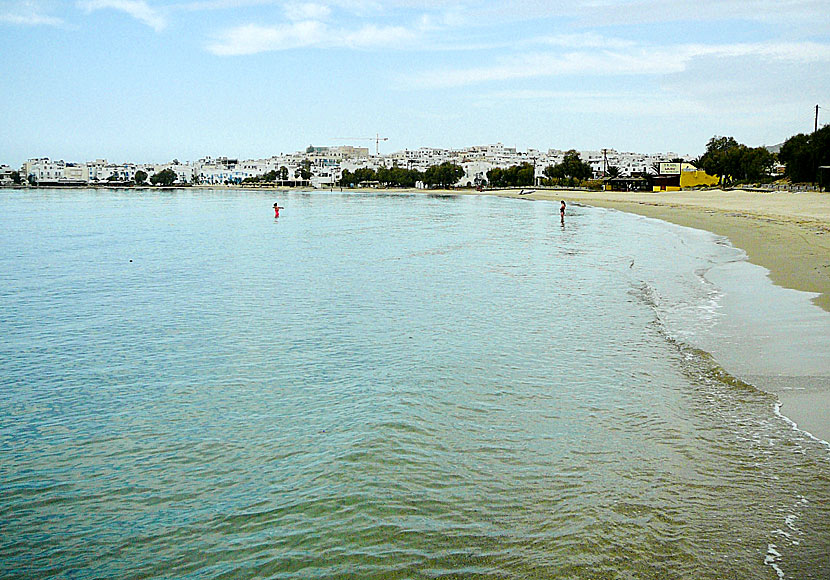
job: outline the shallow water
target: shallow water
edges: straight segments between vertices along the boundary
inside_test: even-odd
[[[830,574],[830,458],[827,447],[798,431],[776,414],[776,398],[734,377],[718,365],[725,358],[745,376],[758,368],[742,352],[733,276],[719,275],[741,261],[741,253],[710,234],[610,211],[572,206],[562,225],[556,204],[479,197],[313,193],[281,194],[282,217],[275,221],[268,195],[233,191],[119,192],[114,191],[0,191],[0,453],[0,577],[250,578],[827,578]],[[740,287],[759,297],[775,291],[763,276],[741,272]],[[813,321],[808,300],[794,298],[791,306]],[[814,341],[826,340],[819,322]]]

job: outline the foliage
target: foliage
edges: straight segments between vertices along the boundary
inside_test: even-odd
[[[588,163],[581,160],[580,155],[577,151],[572,149],[566,153],[562,162],[553,166],[549,166],[544,169],[543,173],[551,182],[559,184],[576,185],[583,181],[591,178],[593,174],[592,167]]]
[[[360,168],[352,172],[347,169],[342,170],[340,184],[347,187],[358,185],[367,182],[373,182],[377,181],[377,178],[375,170],[368,168]]]
[[[177,179],[177,175],[172,169],[168,168],[154,174],[150,179],[151,184],[156,185],[167,186],[171,186]]]
[[[376,173],[376,180],[387,186],[413,188],[418,182],[423,180],[423,175],[420,171],[393,166],[392,168],[380,167]]]
[[[448,188],[454,185],[465,173],[463,168],[455,164],[449,162],[445,162],[441,164],[429,167],[423,174],[423,182],[429,187],[433,187],[438,186],[444,188]]]
[[[298,169],[299,176],[302,180],[307,181],[311,178],[313,174],[311,170],[311,166],[312,164],[310,160],[304,159],[301,163],[299,170]]]
[[[19,185],[22,183],[22,179],[21,175],[19,171],[12,171],[11,173],[11,177],[15,185]]]
[[[784,142],[778,156],[780,161],[786,165],[786,175],[794,182],[815,182],[819,176],[817,167],[824,166],[830,166],[830,124],[809,135],[799,134],[791,137]]]
[[[135,181],[138,185],[142,185],[143,184],[147,181],[148,177],[148,173],[142,170],[138,170],[135,174]]]
[[[732,137],[713,136],[708,142],[706,152],[694,162],[695,166],[709,174],[718,177],[722,185],[736,181],[757,181],[765,178],[771,171],[774,164],[774,156],[764,147],[751,148],[739,143]]]
[[[523,163],[520,165],[515,165],[505,169],[496,167],[487,172],[487,176],[488,182],[491,187],[505,187],[528,186],[534,185],[535,181],[535,169],[533,165],[529,163]]]

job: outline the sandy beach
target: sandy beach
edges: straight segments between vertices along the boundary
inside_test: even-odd
[[[727,237],[733,245],[745,251],[750,262],[766,268],[772,281],[779,286],[818,294],[812,301],[826,311],[830,311],[830,194],[809,192],[793,193],[782,192],[760,193],[737,190],[686,191],[665,193],[599,192],[564,190],[539,190],[519,196],[519,190],[501,190],[483,193],[505,196],[568,202],[615,209],[663,220],[680,225],[705,230]],[[830,442],[830,377],[821,377],[806,387],[776,386],[774,381],[763,385],[764,389],[775,393],[780,401],[782,414],[819,439]]]

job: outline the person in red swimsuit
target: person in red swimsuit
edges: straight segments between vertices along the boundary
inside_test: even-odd
[[[279,216],[280,209],[284,209],[284,207],[282,207],[278,206],[278,203],[274,203],[275,217],[276,218],[280,217]]]

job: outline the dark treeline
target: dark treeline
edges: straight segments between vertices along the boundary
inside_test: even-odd
[[[714,136],[709,140],[705,154],[692,162],[696,167],[713,176],[717,176],[722,184],[726,185],[738,182],[756,182],[770,179],[775,162],[775,157],[769,150],[764,147],[751,148],[743,144],[739,144],[733,137]]]
[[[313,174],[310,160],[303,160],[300,165],[295,171],[293,176],[291,176],[288,167],[282,166],[277,170],[272,170],[260,176],[245,178],[241,183],[272,183],[299,180],[308,181]]]
[[[430,167],[424,172],[412,169],[406,169],[395,166],[391,168],[381,167],[376,170],[369,168],[360,168],[352,172],[345,168],[341,175],[340,184],[345,187],[357,186],[363,184],[374,183],[388,187],[415,187],[418,182],[422,182],[426,187],[440,187],[445,188],[452,187],[464,174],[464,169],[456,164],[447,162]]]
[[[830,124],[810,134],[798,134],[785,141],[778,155],[779,160],[786,165],[786,175],[794,182],[819,182],[826,186],[830,170],[823,170],[819,168],[830,166]]]
[[[535,184],[535,169],[533,165],[529,163],[523,163],[520,165],[515,165],[504,169],[500,168],[493,168],[486,173],[489,186],[498,188],[503,187],[530,186]]]
[[[692,162],[695,166],[719,178],[722,184],[746,183],[772,181],[780,177],[773,172],[777,156],[764,147],[751,148],[738,142],[732,137],[714,136],[707,144],[706,153]],[[830,166],[830,124],[810,134],[800,134],[790,137],[782,145],[776,161],[785,165],[784,175],[793,183],[818,182],[826,186],[830,170],[820,168]]]
[[[289,181],[289,171],[287,167],[283,166],[278,170],[272,170],[267,172],[260,176],[250,177],[243,180],[243,183],[274,183],[278,181]]]

